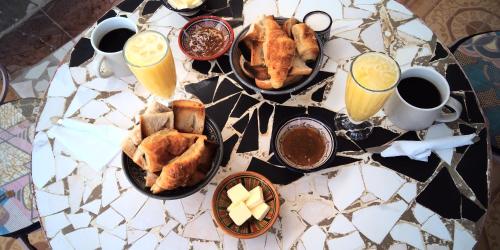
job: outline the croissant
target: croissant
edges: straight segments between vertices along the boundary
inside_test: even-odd
[[[283,24],[283,29],[286,33],[288,36],[292,38],[293,36],[292,31],[292,27],[296,24],[300,22],[296,19],[292,17],[292,18],[287,19]]]
[[[296,46],[294,40],[288,37],[285,32],[281,29],[280,25],[274,20],[272,16],[266,16],[263,21],[265,34],[263,47],[264,59],[268,68],[268,72],[270,76],[270,81],[273,88],[277,89],[282,87],[287,77],[288,72],[292,65],[292,60],[295,54],[295,48]]]
[[[189,147],[186,151],[179,156],[170,161],[162,170],[160,175],[153,186],[151,188],[152,193],[156,194],[161,192],[165,190],[169,190],[181,187],[187,186],[191,179],[193,175],[196,171],[203,154],[205,148],[205,144],[206,136],[199,136],[195,143]]]
[[[293,25],[292,30],[293,35],[299,56],[305,61],[312,60],[316,60],[319,53],[319,47],[316,38],[315,33],[310,27],[303,23]]]

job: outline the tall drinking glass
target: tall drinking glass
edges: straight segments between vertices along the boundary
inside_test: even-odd
[[[126,43],[124,47],[124,57],[129,67],[140,83],[144,85],[149,91],[155,95],[168,99],[172,96],[175,90],[176,82],[176,76],[174,60],[171,49],[170,50],[168,39],[160,33],[155,31],[143,31],[132,36]]]
[[[382,53],[374,52],[370,52],[359,55],[352,61],[350,72],[347,80],[345,97],[346,107],[343,111],[339,112],[335,120],[337,128],[346,130],[348,136],[354,140],[361,140],[365,139],[370,135],[373,128],[373,124],[370,118],[380,110],[389,97],[393,92],[400,78],[400,68],[396,61],[387,55]]]

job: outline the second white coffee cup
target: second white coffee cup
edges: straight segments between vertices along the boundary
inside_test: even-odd
[[[435,122],[449,122],[457,120],[459,118],[462,111],[462,104],[452,97],[450,97],[450,89],[447,81],[440,73],[429,67],[416,66],[408,69],[402,73],[401,78],[402,79],[413,77],[421,78],[427,80],[435,86],[439,92],[441,97],[441,104],[435,107],[426,109],[417,107],[410,104],[405,100],[401,96],[397,89],[394,93],[388,100],[384,106],[384,111],[391,122],[398,127],[405,130],[409,130],[413,131],[425,129],[429,127]],[[450,108],[454,111],[451,113],[445,113],[442,109],[446,106]],[[421,96],[421,98],[426,98],[426,96]]]

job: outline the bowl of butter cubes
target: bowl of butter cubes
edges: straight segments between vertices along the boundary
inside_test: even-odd
[[[245,171],[228,176],[217,186],[212,199],[212,213],[215,220],[219,227],[226,233],[234,237],[242,239],[248,239],[257,237],[268,231],[272,226],[278,217],[280,209],[279,195],[271,182],[265,177],[257,173],[249,171]]]

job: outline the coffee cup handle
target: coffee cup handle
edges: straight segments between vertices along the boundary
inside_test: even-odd
[[[100,69],[101,69],[102,63],[104,62],[105,58],[103,55],[97,54],[94,59],[93,66],[93,70],[97,76],[101,77],[102,78],[106,78],[111,76],[113,74],[111,73],[107,74],[103,74]]]
[[[438,122],[451,122],[457,120],[460,116],[463,108],[461,103],[454,98],[452,97],[451,96],[445,105],[446,106],[451,108],[455,111],[452,113],[446,113],[442,112],[438,118],[435,120]]]

